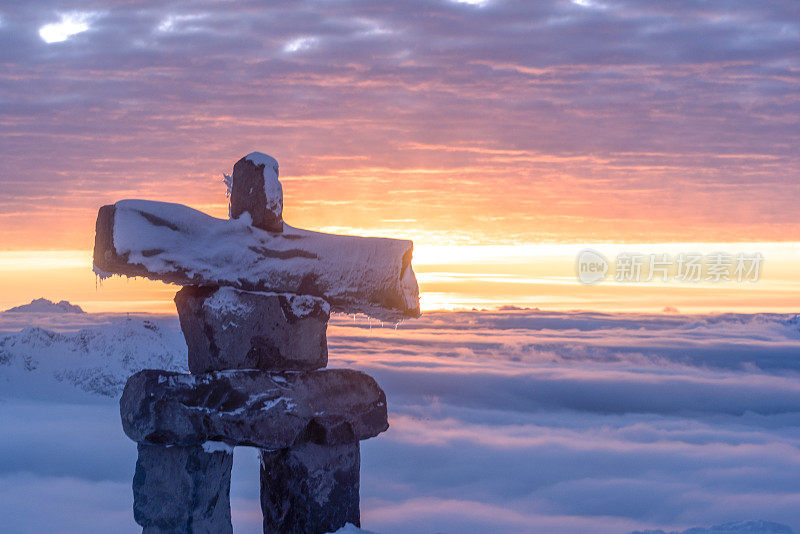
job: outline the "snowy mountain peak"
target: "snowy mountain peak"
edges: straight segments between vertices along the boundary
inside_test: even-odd
[[[43,313],[85,313],[80,306],[72,304],[66,300],[62,300],[57,303],[44,298],[39,298],[31,301],[30,303],[10,308],[4,312],[20,312]]]
[[[0,336],[0,390],[7,395],[17,394],[28,397],[58,395],[53,387],[60,383],[70,388],[77,388],[91,394],[109,397],[118,397],[130,375],[144,368],[150,368],[186,372],[186,346],[173,318],[129,319],[119,317],[105,324],[91,325],[76,331],[58,332],[36,326],[26,327],[15,333]]]

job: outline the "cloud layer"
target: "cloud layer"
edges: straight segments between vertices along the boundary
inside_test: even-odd
[[[307,2],[104,2],[72,0],[68,2],[0,2],[0,134],[2,138],[0,236],[5,247],[81,248],[89,244],[96,206],[125,197],[147,197],[186,202],[224,216],[225,197],[219,179],[241,155],[260,148],[281,161],[289,221],[307,226],[401,233],[429,241],[508,242],[574,239],[786,240],[797,227],[798,125],[798,5],[790,0],[765,2],[684,0],[667,3],[617,0],[516,2],[512,1]],[[66,20],[89,26],[60,42],[44,43],[39,29]]]
[[[364,527],[380,533],[590,532],[616,534],[651,528],[680,531],[692,526],[762,519],[776,521],[800,530],[798,479],[800,475],[800,334],[797,317],[776,314],[696,316],[576,313],[550,313],[528,310],[508,310],[501,312],[431,313],[393,328],[337,316],[329,327],[330,367],[356,367],[374,376],[388,394],[390,431],[362,444],[362,510]],[[136,530],[129,512],[135,447],[120,431],[116,402],[77,390],[65,403],[52,375],[30,370],[26,396],[10,386],[1,387],[0,426],[12,431],[0,446],[0,509],[15,532],[100,532]],[[258,461],[253,449],[237,449],[232,500],[237,532],[259,532]],[[36,326],[63,331],[66,342],[74,338],[73,330],[111,332],[115,320],[132,327],[142,322],[112,315],[55,317],[26,314]],[[16,334],[15,361],[0,365],[0,381],[22,374],[25,334]],[[21,325],[11,314],[1,314],[0,330],[12,331]],[[34,514],[30,506],[44,495],[52,505],[45,512]],[[174,362],[185,358],[185,347],[174,344]],[[149,321],[178,331],[175,319]],[[100,353],[86,356],[91,360],[110,356]]]

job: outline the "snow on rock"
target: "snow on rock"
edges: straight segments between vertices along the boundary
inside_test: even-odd
[[[230,175],[225,177],[225,182],[228,187],[229,205],[229,218],[238,219],[246,215],[250,216],[253,226],[271,232],[279,233],[283,231],[283,194],[282,187],[278,179],[278,164],[276,160],[264,154],[254,152],[236,162]]]
[[[205,302],[205,306],[213,311],[217,316],[236,316],[251,313],[254,307],[241,297],[249,295],[260,297],[275,297],[285,299],[288,304],[295,319],[319,314],[321,312],[325,315],[330,315],[330,305],[323,299],[314,296],[285,293],[243,291],[232,287],[220,287]]]
[[[374,437],[388,428],[385,394],[373,379],[364,373],[347,369],[326,369],[301,373],[286,373],[284,383],[274,382],[272,373],[255,370],[229,370],[193,375],[146,369],[134,374],[127,382],[119,404],[123,429],[127,436],[138,443],[189,446],[202,444],[210,440],[223,440],[230,444],[270,449],[278,449],[313,441],[321,445],[336,445]]]
[[[31,301],[30,303],[10,308],[4,312],[21,312],[44,313],[85,313],[83,309],[79,306],[72,304],[66,300],[62,300],[57,303],[44,298],[39,298]]]
[[[205,306],[209,308],[219,316],[236,316],[251,313],[255,307],[242,298],[248,296],[269,298],[273,297],[285,299],[293,316],[292,319],[298,319],[321,314],[329,316],[331,311],[329,303],[321,298],[308,295],[301,295],[290,293],[283,293],[252,291],[244,291],[231,287],[219,287],[212,296],[205,301]]]
[[[225,452],[229,454],[232,454],[234,450],[234,447],[224,442],[218,441],[207,441],[202,444],[202,449],[209,454],[217,452]]]
[[[281,183],[279,181],[279,166],[277,160],[270,156],[259,152],[253,152],[244,157],[257,166],[264,165],[263,176],[264,189],[268,210],[276,214],[279,218],[282,216],[283,202],[283,192]]]
[[[297,229],[285,225],[282,233],[267,232],[251,225],[247,214],[233,220],[218,219],[183,205],[141,200],[124,200],[100,209],[94,259],[98,273],[145,277],[183,285],[231,286],[250,291],[265,291],[315,295],[326,299],[335,311],[366,314],[381,320],[392,321],[419,316],[419,291],[411,265],[412,243],[406,240],[335,235]]]
[[[46,395],[50,385],[61,384],[78,388],[88,393],[108,397],[119,397],[129,376],[145,367],[178,371],[186,371],[186,346],[179,331],[171,324],[174,320],[120,318],[107,324],[90,326],[71,332],[59,332],[36,326],[27,327],[18,332],[0,336],[0,391],[9,394],[20,393],[26,396]]]
[[[221,287],[209,298],[205,302],[205,306],[213,311],[218,316],[235,316],[252,313],[254,307],[239,297],[241,292],[231,287]]]
[[[309,296],[242,291],[229,287],[214,288],[185,286],[175,296],[181,327],[188,346],[188,365],[192,374],[223,369],[310,370],[325,367],[327,360],[326,328],[329,317],[329,306],[323,299]]]
[[[349,523],[334,533],[328,533],[331,534],[377,534],[370,531],[364,530],[357,527]]]
[[[263,165],[272,168],[277,178],[278,170],[278,162],[272,157],[266,154],[259,152],[253,152],[245,156],[245,159],[252,161],[255,165]]]
[[[298,318],[303,318],[318,313],[320,309],[323,314],[330,316],[330,305],[322,299],[308,295],[302,295],[282,294],[283,297],[287,299],[293,315]]]

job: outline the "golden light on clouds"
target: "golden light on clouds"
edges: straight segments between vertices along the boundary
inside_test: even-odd
[[[68,12],[30,2],[1,15],[9,66],[0,76],[4,89],[0,211],[1,296],[9,305],[47,290],[52,297],[76,299],[101,309],[112,292],[126,302],[158,302],[172,289],[147,282],[108,282],[95,293],[94,280],[76,265],[91,247],[97,207],[131,197],[182,203],[222,218],[228,213],[222,177],[242,155],[258,150],[280,161],[287,224],[316,230],[413,239],[426,308],[514,303],[560,307],[625,308],[742,306],[757,292],[766,290],[764,306],[783,306],[784,298],[769,285],[791,284],[791,277],[771,270],[795,260],[767,258],[766,282],[752,288],[602,284],[591,288],[571,286],[573,243],[780,242],[797,239],[798,158],[796,39],[790,5],[738,5],[735,18],[723,4],[673,10],[584,0],[516,3],[475,0],[428,3],[422,18],[417,5],[402,3],[367,14],[348,3],[305,4],[295,8],[304,25],[274,23],[287,18],[282,3],[253,9],[233,4],[114,6],[91,12]],[[224,29],[248,20],[234,35]],[[66,284],[60,291],[48,281],[58,278]],[[650,37],[654,26],[664,29],[655,40]],[[740,43],[761,43],[750,51]],[[608,27],[620,33],[609,40]]]
[[[503,306],[524,306],[555,310],[581,310],[658,312],[668,308],[687,313],[726,312],[788,312],[796,310],[800,284],[796,276],[796,267],[800,261],[800,243],[677,243],[655,244],[598,244],[442,245],[415,245],[414,265],[421,288],[421,303],[424,311],[443,309],[497,308]],[[100,283],[91,270],[91,252],[87,250],[0,252],[0,274],[2,278],[0,310],[41,297],[57,300],[67,299],[89,311],[143,311],[174,313],[173,297],[178,287],[148,280],[113,277]],[[634,283],[617,282],[611,277],[595,285],[580,284],[576,275],[576,257],[588,246],[602,252],[608,259],[625,252],[677,255],[684,251],[711,254],[716,251],[758,253],[764,257],[760,278],[754,282],[721,282],[703,281],[691,283],[653,281]]]

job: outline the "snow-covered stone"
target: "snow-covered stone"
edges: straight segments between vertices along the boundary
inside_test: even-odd
[[[230,445],[254,446],[265,449],[278,449],[308,442],[333,445],[370,438],[386,430],[388,426],[385,394],[371,377],[358,371],[338,369],[303,372],[271,373],[260,371],[221,371],[198,375],[191,375],[152,370],[141,371],[129,379],[120,401],[120,408],[124,433],[135,442],[186,446],[220,440]]]
[[[216,288],[184,286],[175,298],[181,325],[188,347],[189,370],[195,374],[228,369],[257,369],[271,371],[320,369],[327,364],[327,348],[326,329],[330,311],[328,304],[321,298],[301,295],[247,292],[228,287]]]
[[[269,534],[280,534],[288,532],[300,532],[312,534],[321,534],[335,531],[350,523],[356,526],[360,524],[359,496],[359,478],[360,458],[358,441],[334,446],[308,443],[285,449],[261,452],[261,502],[264,519],[264,533]]]
[[[229,192],[230,196],[230,218],[237,219],[245,213],[249,213],[253,226],[271,232],[281,232],[283,228],[282,212],[283,208],[283,194],[282,187],[278,179],[278,162],[272,157],[262,153],[254,152],[242,158],[234,165],[233,172],[230,178]]]
[[[138,456],[133,483],[134,505],[134,517],[137,523],[143,527],[143,534],[219,534],[232,533],[230,502],[230,483],[233,455],[225,450],[207,450],[202,446],[180,447],[145,444],[139,443]]]
[[[323,298],[331,304],[334,311],[365,314],[381,320],[394,321],[419,315],[419,291],[411,265],[412,243],[406,240],[335,235],[296,229],[284,224],[283,233],[272,233],[252,226],[248,214],[232,220],[217,219],[183,205],[140,200],[124,200],[100,209],[97,220],[94,259],[95,270],[102,277],[114,275],[140,276],[182,285],[229,286],[245,290],[309,295]]]
[[[331,534],[377,534],[371,531],[364,530],[349,523],[345,525],[345,526]]]
[[[340,529],[330,534],[377,534],[373,532],[361,529],[362,528],[357,527],[349,523]]]

